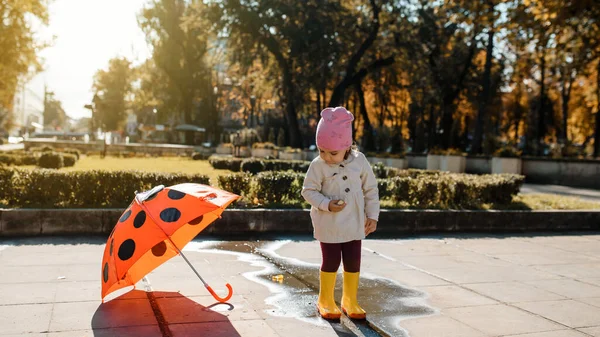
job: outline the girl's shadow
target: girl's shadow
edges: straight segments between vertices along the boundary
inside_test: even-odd
[[[216,303],[207,307],[200,304],[176,292],[148,292],[137,290],[133,290],[127,293],[100,305],[93,316],[91,324],[94,336],[174,336],[241,337],[227,316],[212,309],[218,306],[224,311],[230,311],[235,308],[230,304],[222,304]]]

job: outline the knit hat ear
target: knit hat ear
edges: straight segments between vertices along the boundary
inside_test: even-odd
[[[337,107],[335,108],[327,108],[321,111],[321,119],[317,127],[316,142],[318,146],[330,150],[342,150],[351,146],[352,142],[352,122],[354,119],[354,115],[342,107]]]

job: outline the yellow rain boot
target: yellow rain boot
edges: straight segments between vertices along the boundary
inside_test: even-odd
[[[320,283],[319,296],[317,306],[319,313],[323,318],[328,319],[340,319],[341,313],[334,300],[334,291],[336,280],[337,272],[326,272],[320,271]]]
[[[341,304],[342,310],[349,318],[356,319],[366,319],[366,312],[358,305],[357,300],[357,294],[359,282],[359,272],[354,273],[344,272],[343,283],[343,294]]]

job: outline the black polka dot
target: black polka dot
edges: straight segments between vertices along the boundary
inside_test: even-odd
[[[164,255],[166,251],[167,247],[164,241],[162,241],[154,246],[151,250],[153,255],[157,257],[160,257]]]
[[[126,239],[120,246],[118,252],[118,256],[121,260],[125,261],[129,259],[134,255],[135,247],[136,246],[134,240],[130,239]]]
[[[105,284],[108,280],[108,263],[105,263],[103,270],[103,278]]]
[[[135,228],[140,228],[145,223],[146,219],[146,214],[143,210],[139,212],[134,219],[134,220],[133,224]]]
[[[131,215],[132,211],[130,209],[128,210],[123,214],[119,220],[121,222],[125,222]]]
[[[194,219],[189,222],[190,225],[197,225],[201,223],[203,219],[203,215],[200,216]]]
[[[113,253],[114,239],[111,239],[110,247],[109,252],[109,254],[111,257]]]
[[[182,192],[175,190],[169,190],[168,193],[168,197],[173,200],[178,200],[184,198],[186,194]]]
[[[161,220],[165,222],[174,222],[178,221],[181,215],[181,213],[178,209],[174,208],[168,208],[162,211],[161,210],[160,216]]]

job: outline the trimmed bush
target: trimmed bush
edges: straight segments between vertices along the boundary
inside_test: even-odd
[[[134,198],[136,192],[144,191],[161,184],[167,186],[183,183],[192,183],[209,184],[209,178],[205,175],[173,174],[167,173],[132,171],[102,171],[98,170],[69,172],[44,169],[29,170],[14,168],[0,169],[0,178],[2,182],[0,189],[0,198],[8,202],[9,207],[48,208],[126,208]]]
[[[218,169],[231,170],[229,171],[239,172],[241,167],[242,159],[238,158],[229,158],[225,157],[211,156],[209,158],[209,162],[213,168]]]
[[[300,172],[305,173],[308,169],[310,162],[306,161],[296,160],[263,160],[265,164],[265,171],[286,171],[291,170],[295,172]]]
[[[209,159],[209,163],[216,169],[225,169],[237,172],[241,171],[254,173],[254,174],[265,171],[286,171],[291,170],[297,172],[306,172],[310,164],[308,161],[294,160],[273,160],[253,158],[244,159],[212,156]],[[241,166],[245,163],[246,166]]]
[[[15,172],[13,169],[5,167],[0,166],[0,200],[7,200],[8,198],[13,192],[12,178]]]
[[[77,157],[73,154],[69,154],[65,153],[66,154],[63,154],[64,167],[70,167],[74,166],[77,161]]]
[[[7,165],[13,165],[17,166],[24,165],[37,165],[37,158],[31,155],[25,153],[15,152],[8,153],[0,153],[0,163]]]
[[[274,143],[272,142],[266,142],[264,143],[256,143],[252,144],[252,148],[255,149],[276,149],[276,147]]]
[[[131,171],[79,171],[69,172],[42,169],[30,170],[6,167],[0,168],[0,199],[8,203],[9,207],[72,208],[100,208],[109,207],[124,208],[130,203],[136,191],[144,191],[160,184],[167,186],[187,182],[209,184],[208,176]],[[426,171],[414,170],[405,175],[386,179],[377,179],[380,199],[385,201],[386,207],[398,208],[435,209],[479,209],[490,206],[509,204],[518,193],[525,177],[511,174],[481,176],[462,174],[431,174]],[[258,207],[276,208],[283,207],[308,207],[301,195],[304,173],[267,171],[253,175],[246,173],[235,173],[219,177],[218,181],[220,188],[244,196],[246,200]],[[236,204],[242,208],[244,204]]]
[[[71,148],[67,148],[60,152],[62,152],[68,154],[70,154],[76,156],[76,160],[79,160],[81,155],[81,152],[79,150]]]
[[[42,168],[55,169],[59,169],[63,167],[64,167],[64,160],[62,155],[58,153],[52,152],[43,152],[38,161],[38,166]]]
[[[253,195],[258,199],[260,203],[267,205],[300,204],[303,202],[301,194],[302,185],[304,178],[304,174],[292,172],[275,172],[270,171],[257,174],[253,179]]]
[[[251,180],[252,176],[246,173],[231,173],[233,174],[223,175],[218,177],[218,184],[221,189],[237,194],[241,196],[246,196],[250,195]]]
[[[265,171],[266,167],[265,163],[261,160],[253,158],[248,158],[250,159],[244,159],[241,164],[241,170],[242,172],[246,172],[254,174]]]

